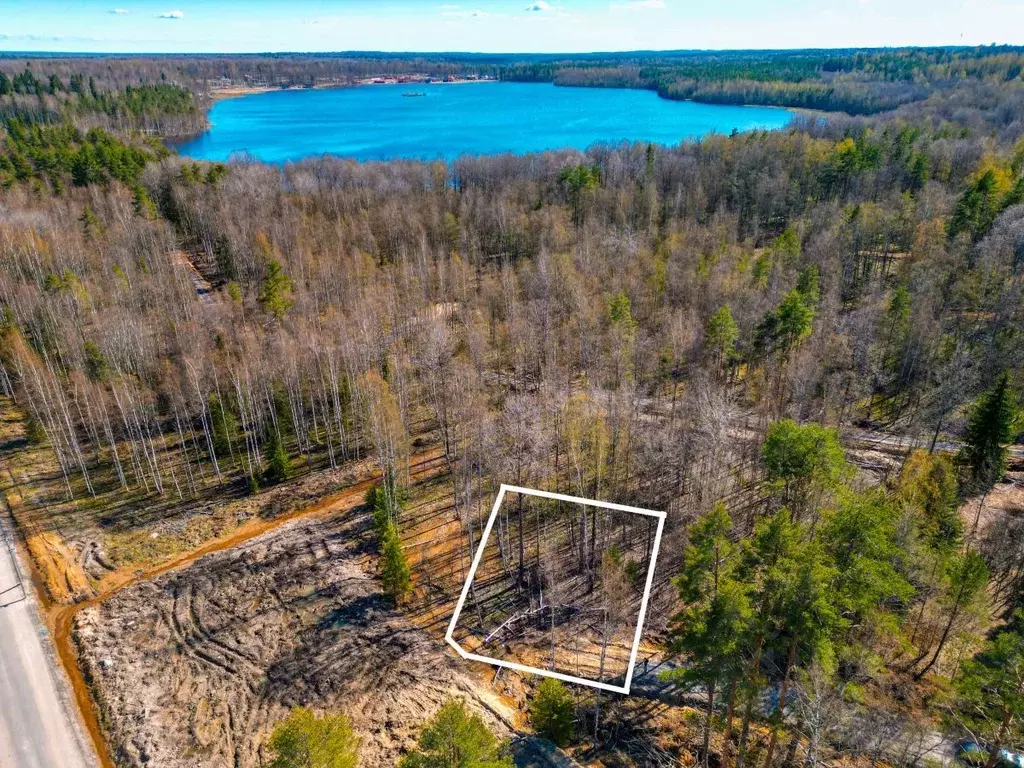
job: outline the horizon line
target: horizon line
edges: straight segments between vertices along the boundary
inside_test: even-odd
[[[359,57],[416,56],[519,57],[610,57],[734,53],[766,54],[923,51],[953,51],[1013,49],[1024,51],[1024,44],[1001,43],[974,45],[959,44],[937,45],[912,45],[770,48],[700,48],[601,50],[573,52],[569,51],[550,51],[546,52],[443,50],[427,51],[367,49],[350,49],[315,51],[284,50],[280,51],[217,52],[179,52],[157,51],[140,52],[118,51],[56,51],[34,50],[0,50],[0,58],[86,58],[109,57],[143,58],[150,57],[283,57],[287,56],[306,57],[336,57],[355,56]]]

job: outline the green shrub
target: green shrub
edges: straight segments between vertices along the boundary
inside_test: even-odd
[[[535,730],[559,746],[564,746],[572,737],[574,729],[574,702],[571,694],[564,684],[554,678],[545,678],[541,683],[530,706],[531,720]]]
[[[515,768],[511,758],[506,754],[507,748],[489,730],[479,716],[470,713],[463,702],[449,699],[423,730],[416,749],[403,757],[398,768]]]
[[[351,723],[346,716],[338,714],[317,716],[309,710],[301,707],[292,710],[288,717],[276,727],[270,740],[269,745],[275,756],[269,768],[355,768],[359,761],[360,738],[354,734]]]

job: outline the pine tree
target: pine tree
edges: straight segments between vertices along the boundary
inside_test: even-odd
[[[105,381],[109,373],[109,365],[104,355],[96,343],[86,340],[83,346],[85,362],[85,369],[88,376],[92,381],[98,382]]]
[[[1017,415],[1017,402],[1011,387],[1009,374],[1005,371],[997,380],[995,386],[979,398],[972,412],[965,438],[965,444],[960,453],[960,460],[967,467],[969,489],[976,493],[986,494],[1003,476],[1006,470],[1007,448],[1014,438]]]
[[[403,757],[398,764],[399,768],[514,768],[514,763],[507,753],[507,745],[499,741],[489,730],[481,718],[468,710],[464,702],[448,699],[438,712],[424,728],[416,749]]]
[[[101,184],[107,181],[107,176],[94,146],[89,143],[83,143],[73,155],[71,162],[71,174],[73,182],[76,186],[85,186],[91,184]]]
[[[998,633],[976,658],[965,664],[955,682],[955,707],[950,716],[954,724],[965,729],[987,749],[988,757],[985,768],[995,768],[1000,758],[1000,751],[1010,744],[1024,739],[1024,636],[1014,631],[1005,630]],[[1018,613],[1018,623],[1024,619],[1024,615]]]
[[[211,395],[208,402],[212,425],[212,442],[214,451],[218,457],[223,458],[233,454],[233,446],[238,437],[239,429],[237,418],[231,410],[223,404],[216,395]]]
[[[535,730],[559,746],[564,746],[574,734],[574,702],[571,694],[564,684],[554,678],[545,678],[541,683],[530,706],[531,720]]]
[[[871,615],[877,615],[883,605],[902,605],[912,597],[913,589],[896,567],[901,552],[896,540],[896,525],[900,515],[895,503],[879,488],[859,493],[847,492],[836,510],[826,516],[819,537],[820,543],[829,554],[837,572],[833,585],[834,600],[841,609],[845,622],[855,624]]]
[[[280,263],[272,259],[267,266],[267,273],[260,293],[259,300],[264,309],[280,321],[294,302],[292,295],[292,282],[284,272]]]
[[[904,369],[904,350],[906,346],[911,315],[911,297],[906,285],[898,284],[892,292],[883,323],[882,366],[887,376],[890,393],[894,395],[900,391]]]
[[[78,220],[82,226],[85,239],[91,242],[95,236],[102,234],[103,229],[102,224],[98,217],[89,205],[84,205],[83,211]]]
[[[383,542],[391,519],[387,502],[386,494],[380,486],[373,486],[367,492],[365,499],[367,505],[371,511],[374,529],[378,542]]]
[[[948,236],[953,238],[962,233],[969,234],[974,241],[978,241],[988,232],[998,213],[1001,196],[997,174],[990,168],[984,172],[964,193],[958,202],[948,226]]]
[[[773,647],[785,660],[781,676],[778,706],[774,714],[765,765],[770,766],[787,702],[792,672],[817,659],[832,658],[831,637],[841,622],[832,589],[836,574],[824,549],[811,539],[807,527],[793,521],[785,508],[759,522],[744,558],[744,571],[741,577],[753,586],[753,601],[757,618],[753,623],[755,669],[751,671],[749,696],[756,692],[757,665],[767,644]],[[751,701],[748,697],[741,737],[741,752],[745,749]]]
[[[787,510],[784,508],[758,522],[750,539],[744,544],[743,561],[739,578],[750,585],[753,616],[744,639],[745,651],[751,660],[748,674],[742,688],[744,706],[737,759],[737,768],[742,768],[745,761],[751,720],[756,702],[764,685],[761,663],[766,647],[778,634],[780,595],[792,581],[796,565],[795,556],[799,547],[799,533]]]
[[[365,497],[365,502],[371,511],[374,529],[379,544],[382,544],[386,537],[389,525],[398,521],[405,504],[408,500],[409,494],[408,490],[391,482],[394,489],[392,493],[387,493],[386,488],[389,483],[386,478],[384,485],[376,485],[368,490]]]
[[[411,571],[404,552],[398,530],[395,523],[388,521],[381,543],[380,558],[381,578],[385,592],[396,605],[402,603],[411,590]]]
[[[565,186],[568,197],[573,210],[573,222],[577,228],[581,226],[583,219],[584,207],[588,198],[600,184],[600,169],[596,166],[580,164],[563,168],[558,177],[559,182]]]
[[[796,288],[807,306],[812,308],[816,308],[820,299],[820,271],[818,265],[812,264],[803,268],[799,273]]]
[[[744,703],[737,765],[743,766],[753,709],[763,684],[761,662],[767,651],[774,650],[789,660],[783,676],[783,690],[788,688],[789,669],[798,659],[797,653],[806,650],[812,658],[826,642],[828,629],[837,622],[834,611],[824,596],[833,574],[825,565],[822,550],[805,543],[803,527],[793,521],[787,509],[783,508],[757,522],[752,538],[745,543],[738,578],[750,586],[752,618],[743,641],[745,654],[751,661],[742,689]]]
[[[264,480],[271,484],[280,483],[287,479],[290,473],[290,462],[286,451],[277,430],[272,426],[269,430],[268,439],[265,448],[265,456],[267,463],[267,468],[264,473]]]
[[[799,289],[795,288],[786,295],[776,310],[767,313],[755,331],[755,348],[764,358],[776,353],[784,360],[788,359],[789,353],[812,333],[816,310],[807,296],[803,295]]]
[[[739,331],[730,309],[727,305],[723,305],[709,319],[705,329],[705,334],[707,345],[714,353],[716,358],[721,366],[727,369],[736,355],[735,348],[735,343],[739,335]]]
[[[786,297],[778,308],[778,334],[784,354],[794,347],[811,334],[815,311],[807,299],[798,289],[794,289]]]
[[[317,716],[310,710],[300,707],[292,710],[288,717],[276,727],[268,744],[274,756],[269,768],[355,768],[358,764],[361,739],[354,733],[350,720],[342,715],[331,715]]]
[[[851,471],[842,448],[837,430],[813,423],[801,426],[792,420],[786,419],[771,424],[761,450],[767,478],[782,504],[790,509],[795,519],[800,519],[810,512],[822,495],[837,490],[850,475]]]
[[[151,220],[156,218],[157,212],[157,207],[145,188],[140,183],[133,186],[133,211],[136,216]]]
[[[667,678],[686,684],[700,684],[705,688],[707,698],[703,736],[702,764],[707,768],[710,760],[710,739],[716,694],[723,683],[734,680],[739,673],[741,641],[750,622],[750,607],[744,584],[737,578],[740,559],[730,537],[732,523],[724,504],[720,503],[693,524],[680,572],[675,581],[683,608],[672,620],[670,649],[684,658],[686,664],[667,674]]]
[[[30,445],[40,445],[44,443],[46,439],[46,434],[42,424],[36,416],[31,413],[25,416],[24,421],[25,438]]]

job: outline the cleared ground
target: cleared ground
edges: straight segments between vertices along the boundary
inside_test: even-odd
[[[376,462],[365,459],[349,462],[334,469],[304,473],[305,467],[298,465],[295,479],[252,496],[237,476],[221,485],[209,476],[197,496],[178,496],[170,487],[163,496],[138,488],[125,491],[111,478],[94,472],[95,497],[79,486],[81,477],[70,477],[76,496],[70,499],[54,455],[47,445],[36,445],[26,442],[23,415],[10,399],[0,398],[0,492],[7,502],[21,537],[25,542],[48,603],[64,605],[110,593],[156,564],[186,555],[217,539],[233,536],[254,521],[271,521],[312,506],[328,503],[357,482],[377,476]]]
[[[467,699],[499,733],[508,734],[514,713],[488,691],[436,637],[414,626],[386,603],[372,574],[375,565],[365,512],[325,520],[292,523],[233,550],[203,558],[185,569],[130,588],[79,616],[77,632],[118,760],[126,765],[194,766],[233,765],[242,768],[261,765],[260,747],[277,720],[296,704],[347,712],[364,739],[362,766],[394,766],[398,755],[415,741],[419,727],[451,695]]]

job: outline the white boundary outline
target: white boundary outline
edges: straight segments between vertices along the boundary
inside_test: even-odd
[[[502,484],[493,507],[454,613],[451,619],[445,636],[446,640],[463,658],[548,677],[618,693],[629,694],[635,664],[643,628],[666,515],[664,511],[657,511],[509,485]],[[649,562],[649,566],[624,684],[620,686],[520,664],[469,652],[462,648],[454,639],[454,631],[468,595],[470,587],[482,558],[490,535],[506,492],[511,492],[644,515],[658,519],[658,526]]]

